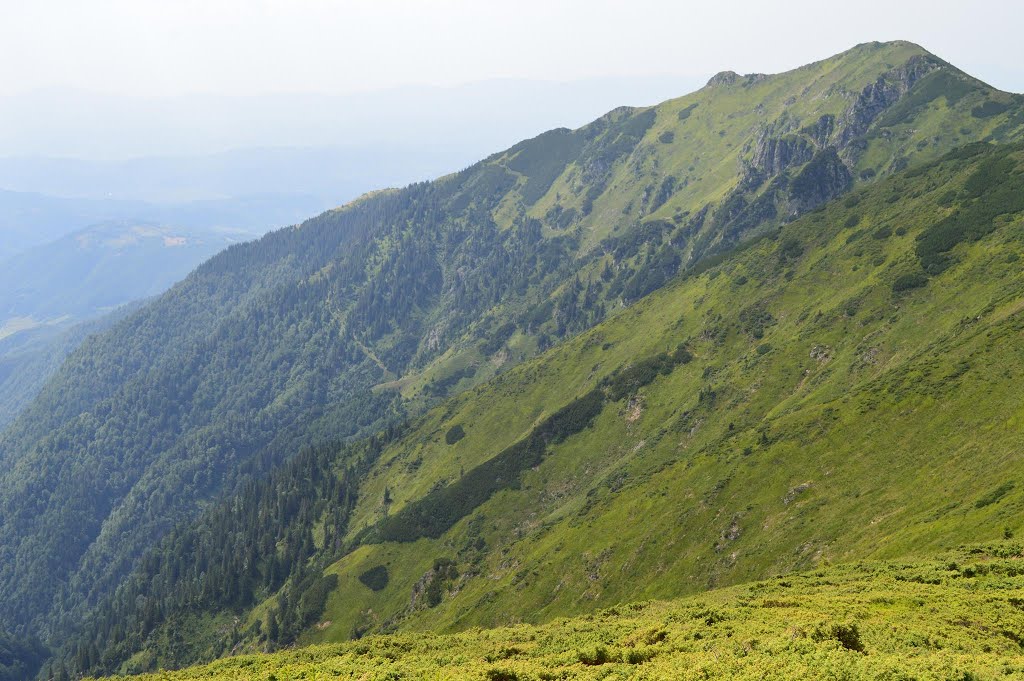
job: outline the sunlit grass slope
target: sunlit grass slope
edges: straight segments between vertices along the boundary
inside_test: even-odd
[[[798,221],[709,270],[667,287],[591,331],[429,413],[383,454],[364,482],[349,530],[355,549],[327,570],[340,577],[321,622],[304,641],[345,640],[357,633],[402,629],[449,629],[543,621],[637,599],[671,597],[832,561],[927,554],[958,543],[992,539],[1023,530],[1024,472],[1020,378],[1024,373],[1023,178],[1020,148],[985,150],[978,146],[927,169],[895,177]],[[509,447],[547,425],[553,413],[595,389],[604,390],[605,405],[569,437],[551,444],[542,459],[508,473],[452,521],[425,528],[419,518],[436,499],[461,498],[479,466],[508,457]],[[608,383],[682,344],[694,359],[653,373],[625,392],[611,390]],[[359,579],[374,568],[389,577],[370,589]],[[457,425],[466,435],[451,445],[444,436]],[[923,261],[943,260],[926,274]]]

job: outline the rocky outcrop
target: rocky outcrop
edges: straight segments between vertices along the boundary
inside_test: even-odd
[[[691,224],[681,231],[680,242],[692,244],[691,260],[735,244],[765,224],[788,221],[842,195],[854,184],[853,168],[867,147],[873,127],[883,126],[896,104],[914,105],[905,99],[913,95],[916,101],[935,91],[950,96],[934,83],[934,78],[922,79],[949,66],[932,55],[920,54],[888,70],[858,90],[835,85],[828,96],[838,94],[847,100],[846,110],[839,114],[827,113],[802,119],[788,107],[796,102],[795,96],[785,101],[783,109],[772,119],[763,103],[754,108],[763,122],[757,136],[742,149],[742,173],[737,184],[706,216],[707,226]],[[742,76],[732,71],[722,71],[708,81],[708,87],[745,87],[764,78],[756,74]],[[897,171],[908,162],[902,157],[893,161],[889,171]]]
[[[802,136],[798,135],[787,135],[780,137],[772,137],[767,130],[760,137],[755,145],[751,162],[752,167],[766,176],[773,176],[779,174],[788,168],[809,162],[813,158],[815,151],[814,144]]]
[[[722,71],[715,74],[707,83],[706,87],[721,85],[731,85],[737,82],[741,76],[733,71]]]
[[[834,132],[836,123],[835,117],[831,114],[824,114],[812,124],[803,128],[800,132],[808,137],[814,144],[820,148],[827,146],[829,140]]]
[[[851,171],[840,158],[835,147],[828,147],[816,155],[800,172],[790,184],[789,206],[791,214],[796,215],[815,208],[841,195],[852,186],[853,178]]]
[[[753,73],[745,75],[741,75],[733,71],[727,71],[718,72],[707,82],[706,87],[721,85],[732,85],[739,84],[744,87],[749,87],[766,80],[771,76],[761,73]]]
[[[908,60],[904,65],[893,69],[880,76],[876,81],[866,85],[840,119],[840,132],[837,142],[840,148],[844,148],[855,139],[865,134],[870,126],[883,112],[894,104],[908,92],[918,80],[942,66],[934,56],[916,55]]]

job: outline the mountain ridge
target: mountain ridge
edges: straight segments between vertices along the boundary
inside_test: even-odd
[[[1014,401],[1023,292],[1017,272],[1024,235],[1024,147],[975,145],[870,186],[792,223],[700,272],[692,272],[592,329],[452,399],[366,449],[326,448],[315,466],[303,464],[221,505],[216,516],[162,544],[147,560],[148,568],[125,583],[82,640],[109,640],[94,656],[115,661],[103,670],[137,672],[285,645],[341,641],[377,633],[453,632],[578,616],[628,601],[672,597],[835,562],[924,556],[964,540],[994,540],[1020,533],[1019,400]],[[941,271],[925,274],[929,240],[964,214],[995,215],[985,232],[963,232],[939,248],[953,259]],[[211,611],[191,592],[202,593],[226,576],[254,587],[247,597]],[[250,535],[236,530],[270,520],[288,497],[306,500],[287,520]],[[366,466],[362,475],[342,474],[346,493],[304,490],[354,466]],[[145,635],[146,608],[164,608],[166,621]],[[248,550],[276,536],[279,548],[245,560]],[[113,642],[99,634],[115,623],[133,633]],[[289,578],[279,576],[276,560],[297,561]]]
[[[857,187],[931,161],[968,140],[1017,140],[1024,129],[1024,110],[1018,98],[967,82],[918,47],[892,43],[874,50],[853,50],[801,70],[702,91],[646,109],[618,109],[579,130],[546,132],[441,180],[373,195],[250,244],[235,246],[210,260],[161,298],[77,350],[38,398],[0,438],[0,519],[0,614],[19,630],[56,636],[111,593],[159,537],[192,519],[205,505],[262,477],[304,446],[364,435],[414,416],[449,395],[469,395],[487,380],[594,326],[615,310],[634,304],[688,270],[692,273]],[[745,323],[762,333],[771,320],[752,309]],[[358,523],[374,513],[364,505],[353,510]],[[369,478],[373,498],[389,497]],[[404,503],[411,491],[395,489],[393,499]],[[463,448],[477,437],[468,428]],[[38,507],[18,502],[40,498]]]

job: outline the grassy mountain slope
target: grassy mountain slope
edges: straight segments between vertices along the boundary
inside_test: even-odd
[[[292,625],[291,612],[318,591],[322,613],[302,613],[300,643],[339,641],[374,632],[461,629],[551,620],[633,600],[672,597],[837,561],[929,554],[961,542],[990,540],[1024,531],[1019,390],[1024,280],[1019,275],[1024,242],[1024,147],[975,145],[870,186],[784,227],[703,271],[692,272],[591,330],[446,402],[364,462],[343,524],[328,522],[329,497],[308,495],[312,569],[319,571],[332,554],[344,554],[318,577],[292,579],[259,606],[217,609],[174,597],[183,588],[200,590],[218,575],[194,575],[178,586],[172,574],[199,559],[189,546],[212,535],[210,529],[152,560],[85,631],[83,640],[114,668],[146,670],[279,642],[271,632]],[[347,541],[325,540],[325,526],[346,528]],[[267,490],[251,494],[272,509],[283,504]],[[145,618],[145,608],[167,608],[169,619]],[[282,539],[271,554],[291,554],[294,540]],[[249,518],[246,505],[234,500],[223,508]],[[107,635],[114,622],[133,633],[120,639]],[[343,449],[333,465],[345,467],[356,459]]]
[[[835,58],[779,76],[719,75],[699,93],[649,109],[620,109],[576,131],[554,130],[441,180],[373,195],[251,244],[233,247],[205,264],[159,300],[81,347],[0,441],[0,616],[16,633],[40,631],[54,635],[113,590],[145,551],[174,526],[194,517],[208,501],[237,491],[305,446],[368,432],[421,411],[443,396],[471,388],[661,287],[681,270],[880,176],[911,162],[923,162],[969,139],[1014,140],[1024,125],[1020,98],[994,91],[911,44],[862,45]],[[626,325],[630,312],[619,320],[620,343],[566,358],[559,384],[544,387],[545,399],[504,396],[507,411],[478,416],[496,423],[490,434],[467,422],[465,439],[439,458],[426,449],[385,495],[385,472],[372,472],[354,516],[356,532],[381,515],[380,501],[388,497],[390,513],[516,441],[541,413],[565,404],[585,382],[656,349]],[[348,615],[322,635],[347,637],[355,626]],[[704,314],[673,301],[672,323]],[[530,456],[542,455],[546,431],[527,444]],[[516,371],[494,385],[513,386],[526,374]],[[753,329],[768,322],[753,310],[745,323]],[[492,618],[487,608],[474,606],[470,620]],[[610,461],[634,456],[626,451],[603,454]],[[668,418],[650,404],[645,418]],[[756,413],[778,398],[767,391]],[[710,424],[696,432],[699,440],[716,431]],[[597,418],[597,429],[610,428],[606,413]],[[386,589],[379,598],[400,598]]]
[[[671,596],[813,565],[817,561],[914,554],[966,540],[995,538],[1021,529],[1021,404],[1017,395],[1024,291],[1019,265],[1024,234],[1024,167],[1019,146],[988,151],[976,146],[923,171],[906,172],[800,220],[717,267],[660,291],[592,330],[434,411],[384,454],[362,484],[349,535],[362,545],[331,568],[340,584],[310,641],[346,639],[355,633],[400,627],[440,629],[541,620],[634,599]],[[605,381],[605,406],[584,428],[504,479],[489,496],[470,502],[456,522],[424,527],[419,516],[437,496],[537,427],[542,419]],[[695,358],[659,373],[636,373],[646,360],[683,344]],[[434,561],[453,561],[430,608],[416,593],[435,578]],[[359,575],[380,564],[388,569],[388,585],[377,592],[360,585]],[[929,278],[922,266],[940,254],[946,268]],[[614,377],[636,375],[637,390],[617,390]],[[458,424],[466,437],[449,445],[443,435]]]
[[[736,679],[1021,678],[1024,674],[1020,637],[1024,624],[1021,599],[1015,596],[1024,586],[1021,546],[1004,544],[953,551],[938,558],[893,562],[865,561],[736,586],[670,602],[648,601],[605,609],[581,618],[448,635],[405,633],[265,655],[233,657],[203,667],[139,676],[140,681],[167,681],[329,677],[358,679],[449,678],[505,680],[638,678],[643,679]]]

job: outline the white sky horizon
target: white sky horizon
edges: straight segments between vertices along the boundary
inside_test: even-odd
[[[468,160],[555,127],[578,127],[616,107],[653,105],[697,90],[716,72],[779,73],[827,58],[867,41],[910,40],[998,89],[1024,93],[1024,43],[1017,34],[1024,23],[1024,1],[994,0],[969,8],[951,0],[867,0],[839,5],[813,0],[719,0],[713,4],[665,0],[339,0],[0,0],[0,157],[118,160],[147,157],[208,155],[245,148],[418,145],[460,146]]]
[[[649,0],[523,0],[511,4],[474,0],[175,0],[94,0],[86,4],[70,0],[2,1],[6,20],[0,26],[0,96],[66,89],[110,96],[173,97],[187,95],[247,96],[303,94],[346,95],[417,86],[452,87],[503,79],[560,82],[622,77],[706,77],[719,71],[778,73],[828,57],[863,42],[901,39],[914,42],[999,89],[1024,92],[1024,43],[1018,36],[1024,21],[1024,4],[998,0],[971,7],[947,0],[867,0],[842,6],[807,0],[765,2],[723,0],[714,4]]]

